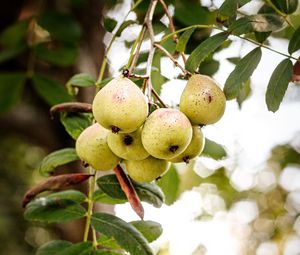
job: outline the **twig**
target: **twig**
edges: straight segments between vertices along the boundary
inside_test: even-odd
[[[174,23],[172,17],[169,12],[166,4],[164,1],[165,0],[159,0],[159,1],[163,8],[166,15],[169,20],[169,24],[170,32],[173,33],[175,32],[175,28]],[[173,40],[177,45],[178,41],[178,37],[176,33],[172,36],[173,38]],[[182,58],[184,63],[186,63],[186,58],[184,53],[182,52],[180,52],[180,54]]]
[[[151,92],[152,88],[151,77],[151,69],[154,55],[155,49],[154,45],[155,41],[154,30],[153,32],[152,22],[154,11],[157,4],[158,0],[151,0],[148,11],[145,18],[144,23],[148,29],[150,41],[150,48],[148,57],[147,61],[147,65],[146,76],[150,77],[149,78],[147,84],[147,94],[149,102],[151,102]]]
[[[50,108],[50,116],[52,120],[54,118],[54,114],[58,112],[86,112],[84,113],[92,112],[92,105],[88,103],[76,102],[71,102],[67,103],[63,103],[55,105]]]
[[[152,93],[164,108],[169,108],[167,106],[160,97],[159,95],[153,87],[151,91],[152,91]]]
[[[130,53],[130,57],[128,61],[127,67],[129,67],[129,73],[132,73],[136,65],[137,59],[138,59],[141,47],[144,37],[145,37],[146,27],[147,26],[143,25],[141,31],[132,48]],[[134,51],[134,49],[135,50],[135,54]],[[129,66],[130,64],[130,68]],[[133,54],[134,53],[134,56]]]
[[[190,75],[192,74],[188,71],[178,63],[178,62],[164,47],[157,43],[154,43],[154,46],[163,52],[175,65],[176,66],[180,68],[186,77],[186,75]]]

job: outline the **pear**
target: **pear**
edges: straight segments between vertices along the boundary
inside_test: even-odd
[[[95,123],[84,130],[82,132],[79,136],[76,142],[76,151],[81,160],[85,161],[90,165],[96,170],[109,170],[116,166],[120,162],[120,158],[113,153],[108,146],[107,141],[107,136],[110,131],[106,129],[99,124]]]
[[[193,126],[193,130],[192,139],[190,143],[186,149],[180,154],[174,158],[171,159],[170,162],[175,163],[184,162],[189,163],[190,160],[198,156],[203,151],[205,143],[205,139],[200,127],[198,126]]]
[[[198,74],[193,74],[189,79],[185,88],[184,89],[180,99],[180,109],[190,120],[193,125],[201,125],[212,124],[218,121],[223,115],[225,110],[226,100],[224,93],[213,79],[207,76]]]
[[[108,145],[113,152],[118,156],[121,158],[128,160],[141,160],[146,158],[150,155],[149,154],[144,148],[142,144],[141,137],[141,128],[139,128],[139,129],[132,133],[114,133],[110,132],[108,135],[107,140]]]
[[[144,122],[148,114],[148,104],[146,98],[140,89],[132,81],[125,77],[120,76],[111,81],[97,93],[93,101],[92,110],[93,108],[93,114],[97,122],[101,124],[102,126],[115,132],[130,133],[138,129]]]
[[[142,142],[144,147],[148,153],[154,157],[162,159],[170,159],[175,157],[181,153],[186,149],[190,142],[192,137],[192,127],[190,122],[186,116],[183,113],[176,109],[160,108],[151,113],[147,119],[143,127],[142,132]]]
[[[167,171],[170,166],[170,163],[164,160],[155,158],[151,156],[150,156],[145,159],[137,161],[131,160],[125,160],[125,164],[126,170],[128,174],[134,181],[141,182],[150,182],[154,180],[160,176],[165,172]]]

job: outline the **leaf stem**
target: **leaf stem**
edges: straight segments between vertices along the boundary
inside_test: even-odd
[[[86,218],[86,223],[84,231],[83,241],[85,242],[88,240],[88,236],[90,227],[91,218],[93,211],[93,202],[92,197],[94,192],[96,181],[96,170],[95,170],[91,167],[89,167],[89,173],[94,175],[89,179],[88,186],[88,206]],[[96,230],[92,229],[93,235],[93,246],[96,247],[97,247],[97,241],[95,231]]]

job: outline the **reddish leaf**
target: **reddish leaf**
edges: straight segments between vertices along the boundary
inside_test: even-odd
[[[117,165],[114,169],[116,176],[120,184],[121,188],[125,194],[130,204],[133,209],[142,220],[144,217],[144,209],[136,192],[130,180],[120,165]]]
[[[92,105],[88,103],[74,102],[70,102],[72,103],[63,103],[55,105],[50,109],[50,115],[52,119],[54,115],[54,114],[58,112],[92,112]]]
[[[22,206],[25,207],[35,196],[44,191],[51,191],[58,190],[82,183],[83,182],[93,175],[89,174],[81,173],[74,173],[72,174],[65,174],[52,177],[48,178],[46,181],[39,184],[35,186],[26,192],[23,198],[22,202]]]
[[[300,80],[300,57],[299,59],[294,65],[293,74],[291,80],[293,82],[299,82]]]

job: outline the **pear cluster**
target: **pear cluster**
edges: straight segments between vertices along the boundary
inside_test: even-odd
[[[121,76],[112,80],[96,94],[92,107],[93,113],[96,123],[82,131],[76,142],[76,150],[79,157],[96,170],[110,170],[118,164],[123,162],[127,174],[134,180],[140,182],[151,182],[165,173],[169,168],[171,163],[188,162],[199,155],[204,149],[205,139],[200,126],[214,123],[222,117],[225,109],[225,96],[214,80],[207,76],[196,74],[191,76],[182,94],[180,101],[180,109],[166,108],[159,108],[150,113],[147,99],[140,89],[128,78]]]

